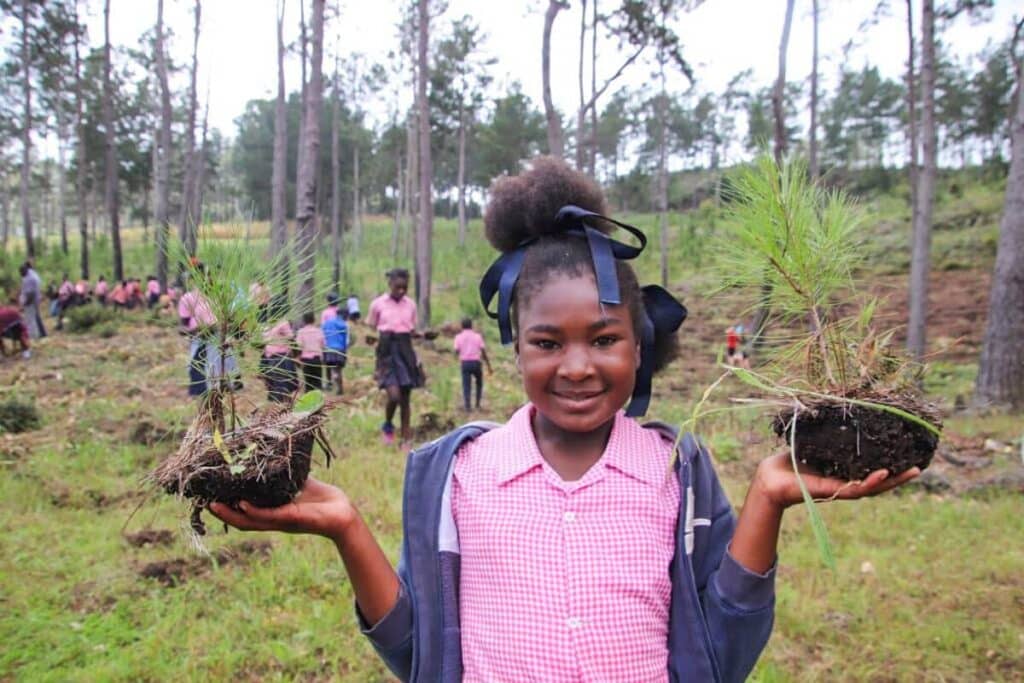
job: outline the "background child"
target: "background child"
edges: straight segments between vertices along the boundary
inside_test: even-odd
[[[326,294],[327,306],[321,313],[320,321],[321,326],[330,319],[338,316],[339,312],[339,298],[337,294],[333,292]]]
[[[361,317],[359,298],[355,292],[352,292],[349,296],[346,302],[346,306],[348,313],[348,320],[354,323],[358,323]]]
[[[454,349],[459,358],[465,411],[469,412],[471,408],[470,398],[471,394],[471,384],[474,377],[476,382],[475,407],[480,410],[483,382],[481,359],[486,363],[489,375],[492,371],[490,362],[486,352],[484,340],[481,334],[472,329],[472,320],[465,317],[462,321],[462,330],[454,339]]]
[[[315,324],[315,316],[311,311],[303,314],[303,325],[296,334],[296,343],[299,349],[299,355],[304,381],[305,391],[309,391],[322,388],[324,340],[324,334],[320,327]]]
[[[783,510],[802,498],[786,452],[765,459],[758,468],[737,522],[706,453],[691,437],[682,439],[677,462],[672,432],[660,427],[644,428],[621,411],[629,399],[629,414],[639,414],[651,389],[647,380],[676,353],[675,332],[686,312],[664,289],[639,286],[631,266],[613,257],[609,241],[584,229],[607,231],[603,198],[595,184],[560,161],[539,158],[524,175],[496,180],[485,217],[488,238],[503,254],[484,277],[485,306],[496,292],[502,338],[512,339],[528,402],[501,427],[468,426],[411,454],[407,468],[402,569],[397,574],[349,498],[337,488],[310,479],[294,503],[275,509],[211,505],[213,513],[241,529],[271,529],[321,534],[335,540],[354,589],[361,626],[392,671],[402,680],[457,680],[744,681],[770,634],[773,618],[776,547]],[[807,474],[803,478],[814,498],[857,498],[895,487],[916,475],[914,470],[888,480],[883,469],[854,484]]]
[[[408,445],[411,441],[410,419],[411,405],[411,391],[424,385],[423,372],[412,346],[411,340],[417,324],[417,306],[406,294],[408,287],[409,274],[406,269],[396,268],[387,273],[389,292],[374,299],[369,308],[367,323],[377,329],[379,338],[376,349],[375,377],[379,386],[386,391],[385,420],[381,427],[383,443],[390,444],[394,441],[393,419],[396,409],[400,409],[402,445]]]
[[[348,334],[347,311],[343,309],[337,314],[328,318],[322,323],[321,327],[325,340],[325,348],[323,361],[328,373],[328,381],[334,380],[338,395],[343,394],[343,371],[347,361]]]
[[[6,356],[7,352],[4,340],[9,340],[20,345],[23,358],[27,359],[31,357],[31,344],[27,325],[19,308],[12,306],[0,306],[0,354]]]
[[[267,387],[269,401],[279,403],[287,402],[298,389],[297,368],[292,356],[293,329],[289,321],[282,317],[287,306],[286,301],[276,300],[268,305],[268,315],[277,317],[278,321],[263,332],[263,339],[265,346],[260,361],[260,373]]]
[[[100,275],[94,290],[98,303],[102,306],[106,306],[108,301],[109,286],[103,275]]]
[[[149,275],[147,278],[146,292],[147,308],[152,309],[159,303],[161,294],[160,285],[155,276]]]

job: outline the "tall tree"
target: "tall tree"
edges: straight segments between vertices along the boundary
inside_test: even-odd
[[[811,91],[810,96],[809,158],[809,177],[815,180],[818,176],[818,151],[817,147],[818,107],[818,39],[819,17],[819,0],[812,0],[813,45],[812,50],[812,68],[810,82]]]
[[[111,74],[112,67],[109,25],[110,21],[110,0],[104,0],[104,58],[103,121],[105,131],[106,151],[105,162],[106,170],[105,197],[113,255],[113,270],[115,279],[120,280],[124,278],[119,216],[120,211],[119,200],[117,148],[116,143],[116,133],[114,129],[114,95]]]
[[[166,50],[166,37],[163,16],[164,0],[158,0],[158,8],[155,48],[156,52],[155,59],[159,92],[160,110],[160,119],[157,143],[155,147],[157,151],[155,174],[155,204],[154,217],[156,225],[156,264],[157,278],[163,291],[167,289],[169,275],[168,260],[168,241],[170,229],[169,205],[170,183],[171,129],[172,113]]]
[[[317,235],[316,216],[316,200],[317,162],[319,158],[320,138],[320,119],[323,89],[322,78],[322,58],[325,0],[313,0],[312,33],[312,45],[310,65],[310,77],[303,114],[302,141],[302,162],[298,170],[296,216],[296,237],[299,248],[298,269],[300,280],[298,296],[299,305],[304,312],[312,312],[314,308],[314,270]]]
[[[340,124],[340,102],[338,58],[336,54],[334,72],[333,77],[332,102],[331,143],[331,228],[332,240],[332,282],[334,287],[340,287],[342,254],[341,215],[340,148],[339,134]]]
[[[786,10],[782,34],[779,45],[778,68],[778,74],[772,93],[772,104],[774,119],[774,153],[776,162],[781,164],[786,151],[787,140],[785,118],[784,101],[786,82],[786,60],[794,6],[794,0],[787,0]]]
[[[287,123],[287,106],[285,89],[284,66],[285,45],[283,38],[283,18],[286,4],[285,0],[279,0],[276,28],[277,50],[277,96],[275,105],[271,197],[271,255],[281,267],[281,272],[275,274],[275,282],[286,289],[276,294],[287,294],[287,275],[289,267],[286,245],[288,240],[287,209],[287,146],[288,142]]]
[[[31,99],[31,66],[30,37],[31,17],[29,0],[21,0],[21,57],[23,100],[22,153],[20,196],[23,230],[26,247],[26,254],[30,259],[35,256],[30,199],[31,130],[32,126]]]
[[[417,0],[418,55],[417,62],[418,77],[416,98],[419,117],[419,181],[420,205],[416,244],[416,296],[420,319],[423,325],[429,326],[431,319],[430,299],[432,264],[432,245],[433,211],[432,191],[433,173],[431,142],[430,111],[427,87],[430,75],[430,67],[428,59],[429,37],[429,0]]]
[[[86,197],[86,170],[88,166],[86,151],[87,147],[84,111],[84,98],[79,44],[82,32],[78,17],[78,1],[74,0],[74,20],[76,27],[74,37],[75,113],[76,137],[77,145],[76,162],[77,166],[76,183],[77,214],[80,244],[80,272],[83,279],[89,279],[88,215]]]
[[[548,151],[550,155],[560,158],[564,158],[564,141],[561,117],[554,105],[551,93],[550,75],[551,67],[551,34],[554,21],[557,15],[561,10],[570,8],[568,3],[563,0],[549,0],[545,15],[542,45],[542,80],[543,98],[547,128]]]
[[[197,220],[195,199],[198,156],[196,152],[195,132],[198,103],[197,89],[198,49],[201,21],[201,0],[195,0],[194,10],[193,48],[190,75],[190,83],[187,107],[187,117],[185,129],[184,166],[182,201],[179,223],[179,238],[185,244],[187,252],[190,256],[196,254],[197,242]]]
[[[907,340],[907,350],[918,360],[923,359],[926,349],[926,322],[932,222],[935,180],[937,172],[937,137],[935,115],[935,92],[936,72],[935,55],[936,49],[934,0],[922,0],[921,96],[922,156],[923,165],[918,174],[916,193],[918,209],[914,216],[909,291],[909,314]]]
[[[587,29],[587,0],[580,0],[580,21],[579,44],[578,73],[578,84],[579,106],[577,113],[576,140],[575,152],[576,168],[582,171],[585,167],[584,165],[587,147],[585,143],[586,109],[586,93],[584,87],[585,41]]]
[[[908,57],[906,78],[907,134],[908,155],[909,195],[911,214],[911,225],[916,227],[918,220],[917,181],[919,166],[919,159],[917,107],[917,101],[918,97],[915,64],[916,45],[914,37],[914,17],[912,0],[906,0],[908,48]]]
[[[1003,405],[1019,409],[1024,407],[1024,356],[1020,349],[1020,341],[1024,336],[1024,255],[1024,57],[1015,50],[1024,28],[1024,19],[1016,24],[1011,46],[1016,76],[1016,84],[1011,111],[1011,162],[1006,184],[1005,200],[989,302],[988,320],[984,337],[975,387],[974,403],[980,406]]]

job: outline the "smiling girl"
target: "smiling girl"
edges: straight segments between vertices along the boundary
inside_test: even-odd
[[[786,453],[768,457],[757,468],[738,521],[719,484],[708,453],[688,434],[674,451],[675,433],[663,425],[642,426],[631,417],[643,414],[650,396],[650,376],[670,360],[685,309],[661,287],[641,287],[627,260],[639,254],[646,240],[640,232],[599,215],[606,209],[598,186],[560,161],[541,157],[522,175],[496,181],[485,218],[488,239],[502,254],[480,283],[485,307],[497,296],[497,316],[503,341],[512,341],[527,401],[503,426],[469,424],[413,452],[407,463],[402,554],[397,573],[353,504],[341,490],[311,479],[293,503],[276,509],[212,505],[214,513],[237,528],[313,533],[332,538],[350,575],[362,628],[391,670],[402,680],[429,681],[743,681],[770,635],[773,620],[776,547],[783,510],[802,499]],[[898,486],[916,474],[914,470],[891,479],[881,470],[854,484],[805,474],[805,484],[816,498],[858,498]],[[638,247],[614,241],[608,235],[617,224],[641,241]]]

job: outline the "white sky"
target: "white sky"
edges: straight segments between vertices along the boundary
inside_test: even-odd
[[[276,93],[276,0],[204,0],[200,43],[199,88],[201,100],[209,87],[211,125],[233,138],[234,122],[248,99],[273,97]],[[702,91],[720,92],[735,73],[751,67],[755,86],[766,85],[774,81],[785,0],[708,0],[695,11],[682,15],[676,27]],[[516,79],[537,106],[541,108],[540,46],[546,0],[450,0],[447,13],[434,24],[435,34],[462,15],[470,14],[486,33],[485,51],[499,60],[492,70],[495,93],[504,91]],[[834,81],[844,42],[856,41],[849,57],[852,67],[875,63],[889,77],[901,78],[906,53],[905,3],[891,0],[895,13],[864,32],[859,29],[877,4],[876,0],[821,0],[820,44],[821,72],[827,86]],[[342,3],[341,16],[325,29],[325,69],[331,69],[335,52],[361,52],[380,62],[397,46],[396,28],[401,0],[348,0]],[[560,12],[553,29],[552,79],[555,104],[565,113],[573,112],[578,102],[577,69],[580,10],[575,1],[571,10]],[[1013,15],[1024,13],[1024,0],[998,0],[990,21],[977,25],[960,18],[942,34],[943,40],[961,57],[975,53],[989,41],[1001,41],[1010,34]],[[113,44],[138,46],[141,34],[155,24],[156,0],[111,0],[111,31]],[[810,0],[797,0],[789,50],[788,79],[797,81],[809,74],[811,57]],[[193,0],[165,0],[165,20],[175,33],[171,48],[174,59],[182,65],[190,60]],[[614,41],[599,42],[598,84],[615,70],[622,56]],[[88,0],[89,36],[93,45],[103,42],[102,1]],[[637,87],[650,79],[651,66],[634,63],[621,82]],[[298,38],[298,0],[288,0],[285,41]],[[363,104],[378,120],[387,116],[387,91]],[[298,89],[298,58],[289,58],[286,88]],[[681,75],[675,75],[669,87],[680,92],[688,86]],[[610,9],[619,0],[599,0],[599,9]],[[172,86],[184,93],[184,74]],[[411,100],[411,90],[400,93],[406,101]]]

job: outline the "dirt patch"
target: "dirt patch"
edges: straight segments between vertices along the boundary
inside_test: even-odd
[[[914,467],[924,469],[929,465],[938,443],[938,436],[924,427],[887,412],[857,405],[825,403],[796,414],[795,443],[797,459],[822,475],[847,480],[859,480],[879,469],[887,469],[891,475],[897,475]],[[792,410],[777,416],[773,423],[774,432],[782,438],[788,438],[794,416]],[[931,421],[940,424],[935,416],[924,416]]]
[[[166,546],[171,544],[174,538],[174,534],[171,530],[163,529],[145,529],[138,532],[124,535],[125,540],[133,547],[140,548],[150,546]]]
[[[181,585],[187,581],[207,574],[215,566],[222,566],[231,564],[243,566],[255,558],[266,558],[272,549],[272,543],[265,541],[245,541],[241,543],[221,549],[209,556],[186,558],[174,558],[167,560],[147,563],[138,570],[139,575],[145,578],[154,580],[166,587],[173,587]]]
[[[455,429],[456,425],[453,419],[444,417],[434,412],[429,412],[421,415],[419,424],[415,426],[413,432],[414,440],[418,442],[424,442],[432,440],[443,434],[447,433]]]
[[[178,430],[144,419],[136,423],[129,434],[129,441],[132,443],[147,446],[152,446],[162,443],[178,443],[185,434],[184,430]]]
[[[117,597],[109,593],[103,592],[96,581],[87,581],[76,585],[68,592],[68,606],[70,610],[77,613],[100,612],[108,612],[117,602]]]

